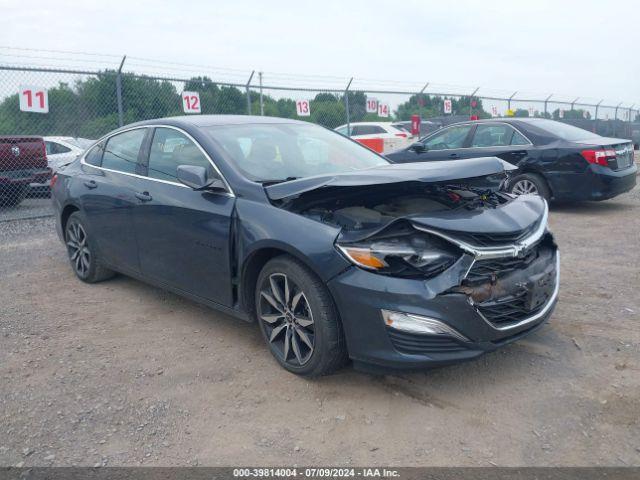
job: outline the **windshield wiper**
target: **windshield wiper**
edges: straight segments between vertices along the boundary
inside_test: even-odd
[[[282,179],[260,180],[258,182],[262,184],[263,186],[267,186],[290,181],[299,179],[304,177],[299,177],[292,176]]]

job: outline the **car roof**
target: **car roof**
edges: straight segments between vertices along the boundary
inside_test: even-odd
[[[66,136],[45,136],[44,135],[43,140],[48,141],[62,141],[66,142],[75,140],[74,139],[74,137]]]
[[[249,124],[284,124],[289,123],[304,124],[308,124],[308,122],[292,119],[276,117],[245,115],[213,115],[186,115],[160,118],[143,121],[128,125],[127,127],[134,126],[152,125],[161,123],[177,126],[191,126],[200,127]]]

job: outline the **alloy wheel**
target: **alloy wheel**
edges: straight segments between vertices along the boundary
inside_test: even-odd
[[[307,363],[313,354],[315,342],[315,331],[313,317],[308,300],[300,287],[283,273],[274,273],[265,278],[260,290],[260,298],[258,308],[258,315],[265,328],[267,338],[276,354],[285,362],[294,366],[301,366]]]
[[[515,183],[512,189],[512,193],[516,195],[531,194],[539,194],[537,186],[531,181],[527,179],[522,179]]]
[[[81,224],[72,221],[67,228],[67,245],[69,257],[77,274],[83,278],[87,276],[91,265],[91,255],[87,241],[87,235]]]

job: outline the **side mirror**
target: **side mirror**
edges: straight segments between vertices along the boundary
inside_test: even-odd
[[[416,153],[422,153],[428,150],[428,149],[423,143],[419,142],[414,142],[409,148],[410,150],[415,152]]]
[[[218,190],[226,190],[225,186],[221,179],[217,177],[212,177],[207,174],[207,170],[203,167],[190,165],[179,165],[177,168],[177,179],[185,185],[195,190],[213,189]]]

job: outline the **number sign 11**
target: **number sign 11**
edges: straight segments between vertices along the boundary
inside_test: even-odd
[[[201,113],[201,107],[200,100],[198,92],[184,91],[182,94],[183,111],[186,113]]]
[[[49,113],[48,95],[47,91],[44,87],[28,86],[20,86],[19,93],[19,106],[20,110],[26,112]]]

